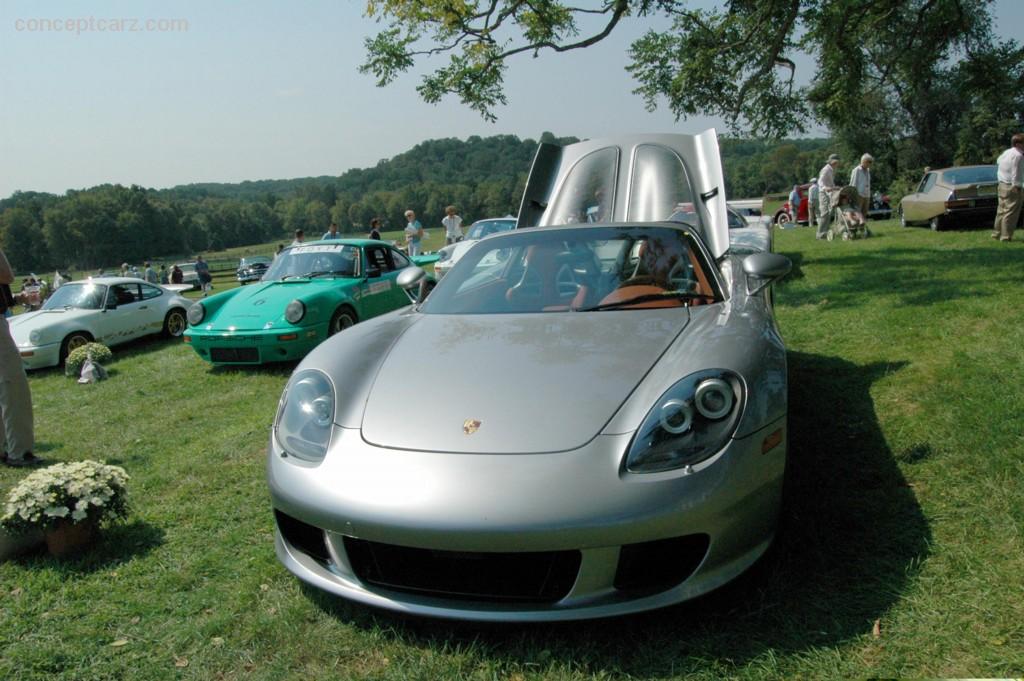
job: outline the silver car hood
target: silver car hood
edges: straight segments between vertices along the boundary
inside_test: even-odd
[[[550,313],[507,315],[422,315],[391,347],[370,390],[362,422],[362,437],[369,443],[387,448],[460,453],[523,454],[571,450],[582,446],[598,434],[690,320],[687,308],[673,308],[580,313]],[[458,396],[457,401],[440,397]]]

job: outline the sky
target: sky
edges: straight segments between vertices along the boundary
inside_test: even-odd
[[[437,105],[423,104],[415,90],[419,78],[408,74],[384,89],[356,70],[364,58],[364,40],[380,27],[362,15],[366,3],[359,0],[276,2],[267,1],[83,2],[0,0],[0,197],[27,190],[61,193],[109,182],[159,188],[196,182],[222,182],[341,174],[351,168],[372,166],[431,138],[508,134],[537,139],[543,131],[586,138],[637,132],[695,132],[724,125],[717,119],[695,118],[677,122],[664,107],[648,113],[625,67],[628,44],[651,26],[650,22],[624,21],[608,39],[584,50],[515,59],[505,76],[508,105],[497,109],[498,121],[491,124],[451,97]],[[995,0],[996,34],[1009,37],[1011,27],[1024,25],[1024,0]],[[806,57],[797,61],[797,83],[809,81],[814,64]],[[57,21],[75,24],[72,30],[43,30]],[[714,0],[695,0],[691,5],[715,5]]]

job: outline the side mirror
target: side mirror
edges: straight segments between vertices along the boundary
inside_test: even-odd
[[[420,284],[426,277],[426,271],[417,266],[410,266],[403,269],[397,276],[396,282],[399,287],[407,291],[418,288]]]
[[[749,256],[743,260],[742,267],[747,279],[747,295],[755,295],[790,272],[792,264],[789,258],[775,253],[757,253]]]
[[[382,273],[380,267],[368,267],[366,273],[367,278],[379,278]]]

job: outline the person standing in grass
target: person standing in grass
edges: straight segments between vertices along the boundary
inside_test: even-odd
[[[405,212],[405,216],[407,220],[407,224],[404,230],[407,248],[410,256],[420,255],[421,243],[424,233],[421,223],[416,219],[415,212],[410,209]]]
[[[207,296],[209,291],[213,289],[212,282],[212,277],[210,273],[208,264],[206,263],[201,255],[197,255],[195,266],[196,273],[203,292],[203,297]]]
[[[866,217],[870,206],[871,190],[871,179],[870,170],[874,160],[870,154],[866,153],[861,156],[859,165],[855,166],[851,172],[850,185],[857,188],[859,212]]]
[[[162,264],[161,263],[159,273],[159,283],[162,285],[167,285],[169,282],[169,277],[166,265]]]
[[[812,228],[816,228],[819,203],[819,191],[816,180],[818,178],[811,178],[807,196],[808,204],[808,226]]]
[[[445,237],[446,245],[450,245],[462,240],[463,236],[462,227],[462,218],[456,214],[456,210],[454,206],[448,206],[446,209],[446,216],[442,219],[442,223],[445,229]]]
[[[14,467],[33,465],[39,461],[32,453],[34,445],[34,427],[31,394],[20,354],[11,334],[5,314],[0,314],[0,460],[3,464]],[[6,313],[16,301],[9,285],[14,282],[14,274],[3,251],[0,249],[0,312]]]
[[[1016,133],[1011,139],[1011,147],[1002,153],[997,160],[998,196],[998,205],[992,238],[1005,242],[1011,242],[1024,202],[1024,133]]]
[[[338,226],[336,222],[331,222],[328,231],[323,234],[320,240],[333,240],[342,238],[338,231]]]
[[[373,218],[370,222],[370,229],[369,233],[368,238],[374,240],[381,240],[380,225],[380,220],[377,218]]]
[[[291,246],[295,246],[300,245],[304,242],[304,230],[300,229],[296,229],[294,232],[294,238]]]
[[[156,272],[149,261],[144,262],[144,280],[149,283],[154,284],[158,283],[158,278]]]
[[[819,207],[818,226],[816,234],[816,239],[825,239],[829,230],[831,222],[831,194],[835,189],[835,170],[840,162],[840,157],[836,154],[831,154],[827,162],[820,171],[816,182],[819,192]]]

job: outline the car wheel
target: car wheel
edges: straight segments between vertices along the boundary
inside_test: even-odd
[[[186,312],[180,308],[174,308],[168,312],[165,318],[163,328],[163,334],[168,337],[175,338],[181,337],[187,327],[187,321]]]
[[[68,355],[73,351],[84,346],[93,340],[92,336],[86,332],[73,332],[64,339],[60,348],[58,365],[63,365]]]
[[[935,216],[930,220],[929,224],[932,231],[941,231],[942,225],[939,216]]]
[[[328,336],[331,336],[356,324],[358,320],[353,310],[347,307],[342,307],[335,312],[330,321],[328,329]]]
[[[902,206],[899,210],[899,220],[901,228],[906,228],[910,226],[906,219],[903,211]]]
[[[780,226],[785,223],[791,222],[792,220],[791,216],[787,213],[783,211],[776,214],[775,219],[775,225]]]

